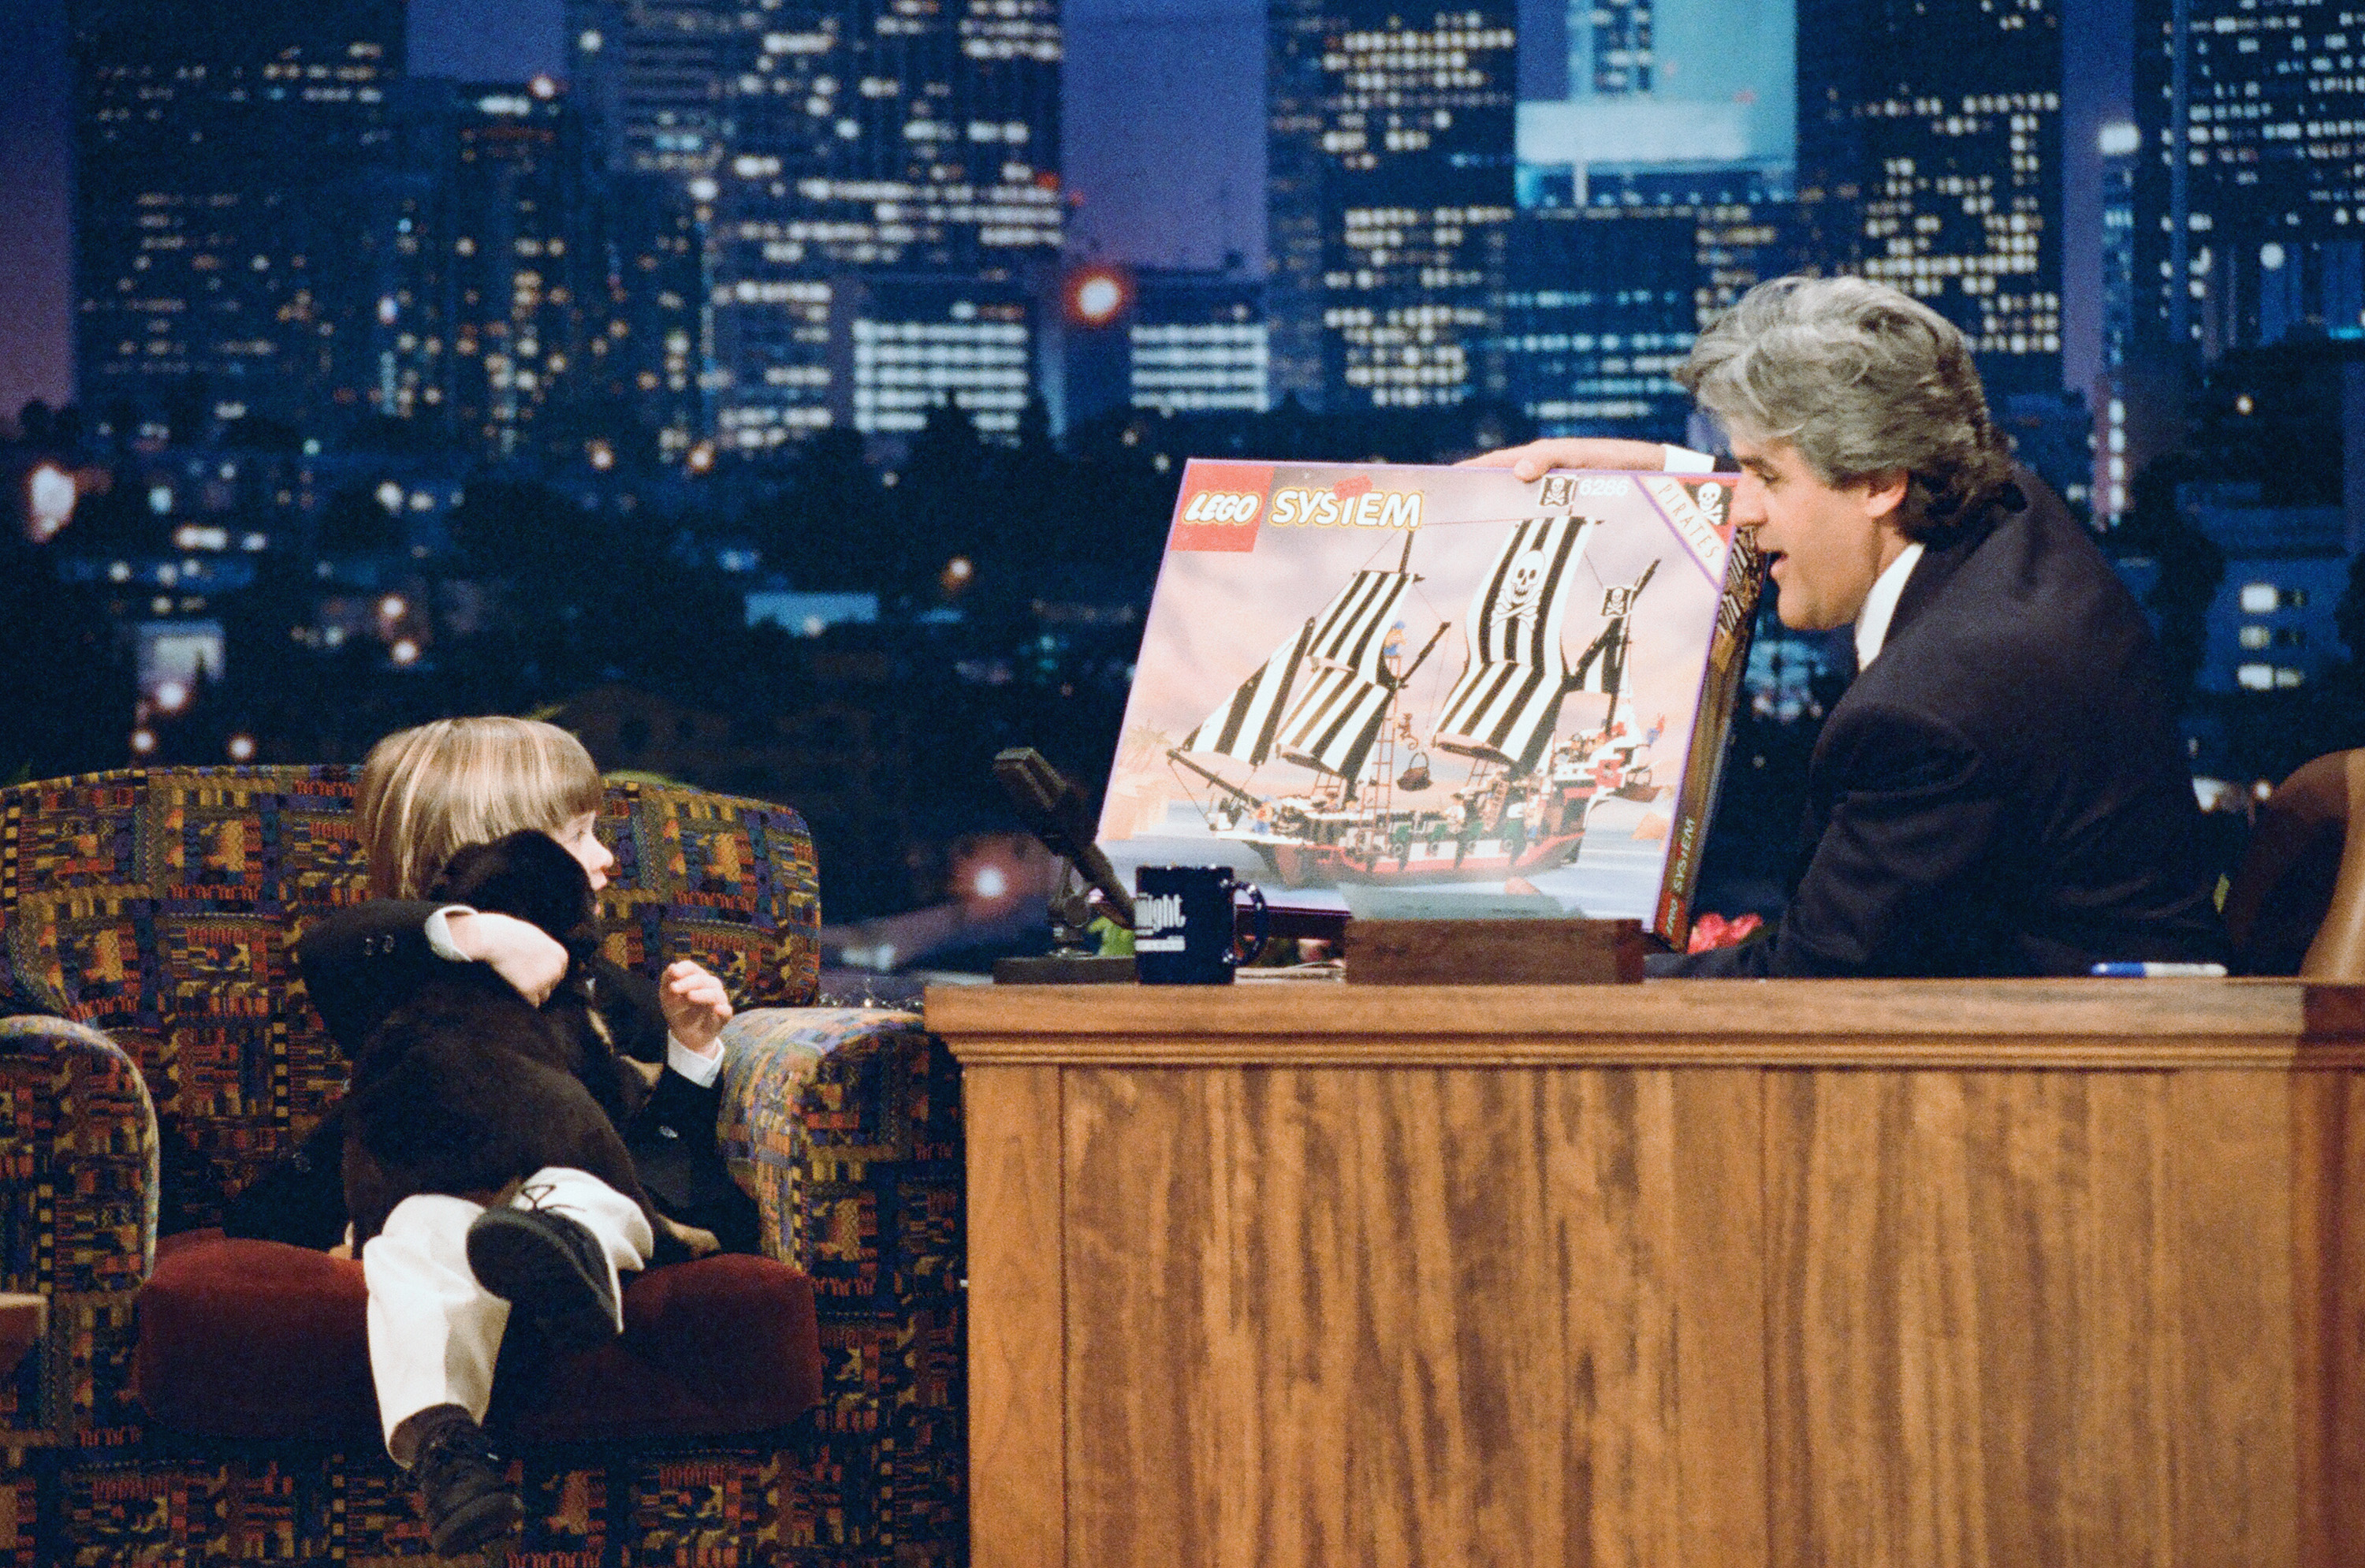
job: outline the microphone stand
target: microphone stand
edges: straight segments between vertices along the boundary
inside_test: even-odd
[[[1104,956],[1089,948],[1093,892],[1098,892],[1113,922],[1130,928],[1134,916],[1133,899],[1094,840],[1095,822],[1082,793],[1033,748],[1018,746],[996,755],[993,772],[1028,829],[1062,863],[1048,903],[1056,950],[1046,956],[1003,958],[994,961],[994,980],[1000,984],[1132,983],[1138,976],[1131,954]]]

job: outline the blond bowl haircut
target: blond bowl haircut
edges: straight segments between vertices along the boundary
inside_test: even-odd
[[[354,812],[378,897],[420,899],[452,856],[464,847],[524,830],[558,831],[579,815],[599,810],[603,797],[602,780],[588,752],[575,736],[547,722],[491,715],[442,720],[387,736],[374,746],[364,765]]]
[[[1968,346],[1956,328],[1933,309],[1889,286],[1854,276],[1811,278],[1792,276],[1761,283],[1701,333],[1676,377],[1733,439],[1757,443],[1788,443],[1824,483],[1843,487],[1900,469],[1909,474],[1909,497],[1897,520],[1910,537],[1922,537],[2002,489],[2012,477],[2008,445],[1992,422]]]

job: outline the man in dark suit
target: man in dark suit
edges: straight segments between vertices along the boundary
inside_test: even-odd
[[[2222,961],[2225,950],[2195,801],[2147,622],[2097,548],[2047,488],[2012,464],[1959,332],[1933,311],[1889,287],[1852,277],[1763,284],[1702,334],[1680,376],[1725,431],[1740,474],[1732,514],[1765,552],[1783,623],[1800,630],[1855,627],[1860,674],[1827,717],[1810,767],[1805,856],[1783,919],[1764,942],[1654,962],[1653,973],[1740,976],[2086,974],[2100,960]],[[1699,455],[1627,441],[1548,441],[1473,460],[1537,478],[1549,467],[1706,467]]]

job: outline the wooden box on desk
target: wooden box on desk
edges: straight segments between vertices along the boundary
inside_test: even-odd
[[[1643,980],[1643,959],[1653,945],[1636,920],[1479,919],[1356,920],[1348,923],[1345,935],[1346,978],[1351,983],[1387,985],[1634,983]]]

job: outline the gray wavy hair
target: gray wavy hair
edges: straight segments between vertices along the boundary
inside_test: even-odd
[[[1935,311],[1889,286],[1854,276],[1814,278],[1792,276],[1760,283],[1700,334],[1677,377],[1733,440],[1791,444],[1823,482],[1844,487],[1897,468],[1909,474],[1909,494],[1898,520],[1909,537],[1920,537],[1945,525],[2011,482],[2009,447],[1990,419],[1979,378],[1961,332]]]

